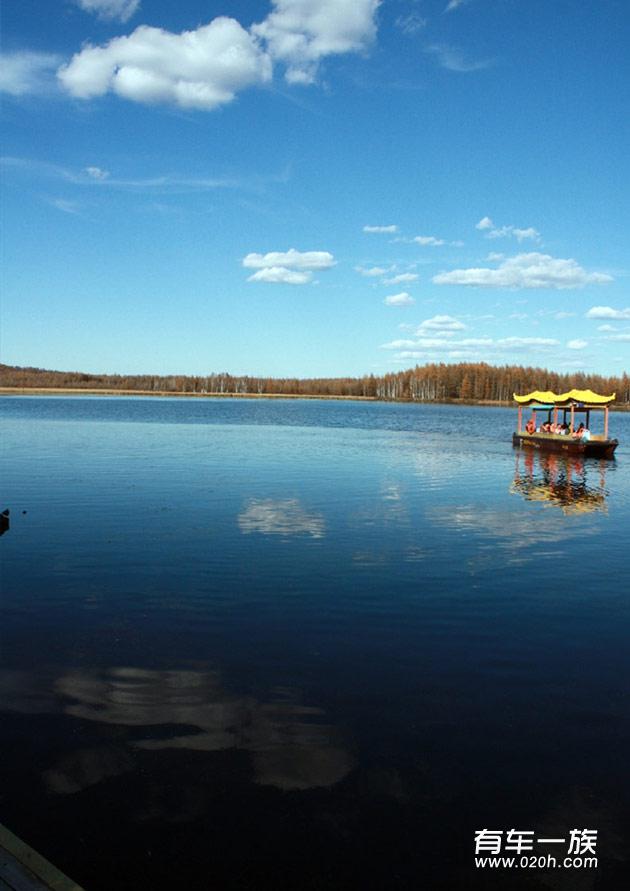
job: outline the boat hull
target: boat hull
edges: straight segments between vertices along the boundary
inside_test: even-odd
[[[604,458],[613,458],[618,444],[618,440],[591,440],[583,442],[566,437],[561,437],[548,434],[531,434],[514,432],[513,437],[513,446],[525,449],[532,449],[556,452],[583,457]]]

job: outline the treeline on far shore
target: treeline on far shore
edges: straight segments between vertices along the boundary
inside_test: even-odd
[[[617,404],[630,404],[630,379],[626,371],[620,376],[605,376],[581,373],[562,374],[545,369],[512,365],[492,366],[485,363],[445,363],[425,365],[381,375],[335,378],[282,378],[243,376],[220,373],[204,375],[117,375],[54,371],[35,368],[0,365],[0,387],[12,388],[129,391],[184,394],[267,395],[358,397],[390,401],[401,400],[424,402],[441,402],[453,400],[476,402],[511,402],[513,393],[525,393],[536,389],[563,392],[573,388],[590,389],[606,395],[617,393]]]

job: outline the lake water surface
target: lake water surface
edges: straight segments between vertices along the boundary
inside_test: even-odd
[[[630,414],[612,414],[611,426],[621,443],[616,461],[601,462],[522,454],[510,445],[516,412],[503,409],[326,401],[13,397],[0,400],[3,422],[2,504],[10,509],[10,528],[1,538],[2,582],[0,641],[0,820],[88,889],[317,889],[620,888],[629,886],[630,623],[628,565],[630,533]],[[597,828],[599,867],[589,870],[495,870],[474,868],[475,830],[515,828],[567,839],[572,828]]]

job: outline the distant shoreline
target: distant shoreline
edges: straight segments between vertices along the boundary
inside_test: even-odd
[[[326,395],[309,394],[229,393],[213,392],[203,393],[188,391],[183,392],[143,390],[123,390],[100,388],[36,388],[0,387],[0,396],[21,395],[42,396],[55,395],[78,396],[82,395],[99,396],[150,396],[164,398],[197,398],[266,399],[348,401],[421,404],[461,405],[495,407],[515,407],[512,401],[451,399],[438,401],[428,400],[393,399],[385,400],[370,396]],[[619,404],[610,406],[611,411],[630,412],[630,405]]]

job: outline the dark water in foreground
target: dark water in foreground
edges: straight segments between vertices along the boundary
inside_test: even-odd
[[[630,845],[630,683],[628,544],[630,537],[630,415],[611,416],[621,444],[616,462],[584,462],[524,455],[511,449],[514,412],[497,409],[301,401],[235,401],[49,397],[3,399],[2,504],[11,509],[10,528],[0,541],[2,568],[0,692],[0,820],[91,891],[134,888],[233,889],[628,888]],[[476,869],[474,832],[483,828],[504,831],[516,828],[568,843],[536,844],[534,854],[566,856],[571,829],[598,829],[597,869]]]

